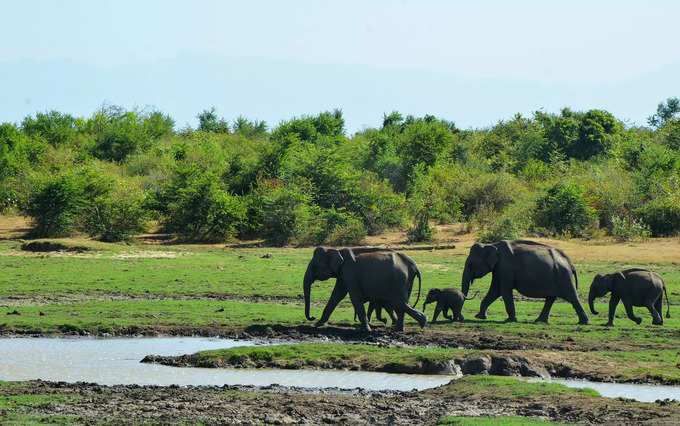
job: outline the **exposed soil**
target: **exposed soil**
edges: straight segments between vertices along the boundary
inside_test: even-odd
[[[80,246],[69,246],[59,243],[52,242],[48,241],[34,241],[29,243],[25,243],[21,245],[21,250],[32,252],[73,252],[82,253],[87,251],[90,249],[88,247]]]
[[[94,384],[32,381],[13,386],[0,388],[0,395],[63,394],[72,395],[73,399],[24,407],[21,413],[38,416],[75,416],[74,422],[83,424],[102,423],[131,424],[148,423],[263,424],[433,424],[443,416],[517,416],[538,417],[557,422],[570,423],[677,424],[680,419],[680,408],[676,403],[660,402],[653,404],[636,403],[630,400],[594,398],[571,394],[562,396],[538,397],[534,398],[490,397],[474,395],[459,395],[454,384],[419,392],[370,392],[357,389],[353,390],[327,389],[312,393],[308,390],[274,385],[266,387],[238,386],[209,387],[103,386]]]

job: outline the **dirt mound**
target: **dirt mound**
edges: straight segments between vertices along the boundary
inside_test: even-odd
[[[67,246],[63,244],[47,241],[33,241],[35,242],[25,243],[21,245],[21,250],[25,251],[36,252],[75,252],[80,253],[84,252],[89,251],[89,247],[79,246]]]

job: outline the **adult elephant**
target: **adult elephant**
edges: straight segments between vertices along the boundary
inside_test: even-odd
[[[303,281],[305,304],[305,316],[310,321],[316,319],[310,315],[311,284],[315,281],[336,278],[336,284],[320,318],[315,325],[320,326],[326,323],[339,302],[349,293],[351,301],[358,316],[363,330],[370,331],[364,307],[364,302],[377,302],[394,310],[397,315],[396,329],[400,331],[404,330],[404,314],[407,313],[423,327],[426,323],[426,316],[408,305],[413,280],[417,276],[419,280],[418,301],[420,296],[421,286],[421,275],[415,263],[409,256],[387,249],[365,248],[352,249],[346,248],[340,250],[323,247],[317,247],[308,265]]]
[[[466,261],[462,279],[462,290],[466,297],[473,280],[492,272],[492,278],[489,290],[482,301],[476,318],[486,319],[488,306],[498,298],[503,297],[508,318],[505,322],[517,322],[513,296],[513,289],[523,295],[535,298],[545,298],[545,304],[536,322],[548,322],[550,310],[557,297],[563,298],[572,304],[579,318],[579,324],[589,324],[588,317],[579,300],[577,293],[578,281],[575,267],[568,256],[561,250],[542,243],[525,240],[508,241],[504,240],[493,244],[474,244]]]
[[[663,295],[665,292],[667,308],[666,317],[670,318],[669,304],[666,286],[662,277],[656,273],[643,268],[632,268],[609,274],[599,274],[595,276],[590,288],[588,300],[590,309],[593,314],[598,315],[594,307],[594,299],[602,296],[611,291],[609,306],[609,320],[606,326],[613,326],[616,308],[620,300],[624,305],[628,318],[640,325],[642,319],[634,315],[633,306],[640,306],[647,307],[651,314],[655,325],[663,325],[662,306]]]

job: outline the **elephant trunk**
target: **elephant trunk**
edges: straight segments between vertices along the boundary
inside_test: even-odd
[[[462,291],[466,299],[471,285],[474,280],[471,273],[467,265],[464,269],[462,280]]]
[[[588,301],[590,309],[592,313],[592,314],[596,315],[600,314],[595,310],[594,306],[594,302],[595,296],[591,288],[591,290],[589,293]]]
[[[311,290],[311,286],[314,280],[313,273],[311,269],[311,263],[307,269],[303,281],[303,286],[305,305],[305,316],[307,320],[312,321],[316,318],[311,316],[310,315],[310,304]]]

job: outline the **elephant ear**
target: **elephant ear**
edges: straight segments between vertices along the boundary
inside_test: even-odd
[[[340,273],[340,270],[345,260],[342,255],[340,251],[336,250],[329,250],[328,257],[329,255],[329,266],[331,270],[332,270],[336,277],[338,277]]]
[[[490,271],[494,269],[499,258],[498,249],[493,245],[489,245],[484,248],[484,257]]]
[[[343,257],[346,261],[356,262],[356,258],[351,248],[343,248],[340,252]]]

